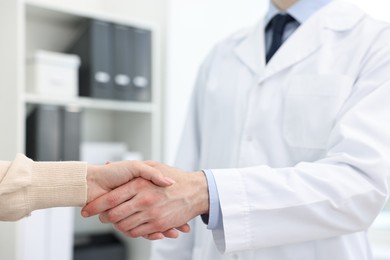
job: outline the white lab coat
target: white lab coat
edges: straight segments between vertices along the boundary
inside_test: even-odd
[[[366,233],[371,224],[382,208],[389,194],[390,146],[390,27],[386,24],[373,20],[358,8],[340,1],[333,1],[307,20],[283,45],[269,63],[265,65],[263,23],[245,32],[240,32],[219,44],[211,53],[201,68],[188,121],[179,153],[179,167],[187,169],[213,169],[223,214],[223,230],[209,231],[198,217],[192,224],[193,232],[176,240],[157,241],[153,246],[152,259],[203,260],[236,259],[260,260],[370,260],[372,256]]]

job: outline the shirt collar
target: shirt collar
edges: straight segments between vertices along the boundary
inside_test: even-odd
[[[267,13],[265,17],[265,21],[264,25],[266,26],[275,15],[279,13],[287,13],[289,14],[300,24],[304,23],[310,16],[324,6],[332,1],[333,0],[300,0],[284,12],[282,12],[273,4],[272,0],[270,0],[269,8]]]

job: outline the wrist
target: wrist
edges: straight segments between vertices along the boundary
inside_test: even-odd
[[[98,166],[92,165],[87,165],[87,172],[86,176],[87,188],[87,199],[86,203],[88,203],[94,200],[96,196],[94,193],[95,189],[93,188],[96,187],[97,183],[96,175],[98,171]]]
[[[80,206],[85,204],[87,193],[86,176],[87,168],[87,164],[83,162],[33,162],[27,158],[25,159],[21,158],[23,164],[30,163],[31,179],[31,184],[26,189],[27,198],[30,209],[39,209],[55,207]],[[24,169],[19,173],[24,175]]]
[[[196,197],[195,202],[196,200],[196,204],[194,208],[196,216],[209,213],[209,194],[207,180],[205,175],[202,171],[198,171],[198,172],[191,173],[194,175],[193,181],[194,179],[194,184],[193,182],[194,187],[197,187],[195,194],[194,194]]]

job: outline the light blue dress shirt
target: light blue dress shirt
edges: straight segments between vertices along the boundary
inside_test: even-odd
[[[300,0],[292,6],[285,12],[280,11],[273,3],[274,2],[270,1],[269,9],[265,17],[265,21],[264,23],[266,32],[265,33],[265,43],[266,51],[268,51],[271,45],[272,34],[272,30],[266,30],[267,25],[274,16],[279,13],[287,13],[292,16],[295,20],[294,22],[287,24],[284,32],[282,41],[284,42],[288,37],[292,35],[294,31],[298,28],[300,24],[304,23],[311,15],[317,11],[322,7],[333,0]],[[222,229],[223,227],[222,213],[219,200],[218,191],[212,171],[213,170],[203,170],[206,177],[208,183],[209,197],[209,215],[202,215],[203,221],[207,224],[207,228],[213,230],[218,229]]]

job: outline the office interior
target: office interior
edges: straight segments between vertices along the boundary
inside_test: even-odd
[[[77,138],[71,135],[66,143],[80,144],[78,157],[72,159],[93,160],[97,158],[126,159],[152,159],[172,164],[174,160],[198,68],[212,46],[232,32],[256,22],[267,8],[268,0],[212,0],[185,0],[89,0],[85,1],[69,0],[1,0],[0,7],[1,33],[0,50],[2,58],[0,69],[2,76],[0,91],[0,116],[2,124],[0,160],[12,160],[17,152],[27,152],[26,147],[31,138],[38,138],[33,134],[29,136],[26,129],[40,115],[47,113],[53,117],[45,123],[55,125],[55,121],[72,120],[70,124],[82,130]],[[137,89],[149,87],[147,94],[142,94],[139,99],[123,98],[123,94],[108,98],[88,93],[80,97],[71,93],[54,90],[46,95],[41,95],[35,85],[30,92],[29,62],[37,62],[37,53],[50,54],[66,54],[79,73],[81,64],[70,50],[70,46],[81,36],[82,32],[96,20],[107,22],[114,27],[150,34],[150,64],[142,65],[149,72],[140,76],[135,84],[140,84]],[[31,217],[15,223],[0,223],[0,259],[15,260],[45,260],[98,259],[87,256],[75,256],[75,249],[83,250],[83,246],[96,239],[112,244],[114,252],[110,259],[115,260],[116,252],[119,260],[148,260],[150,249],[150,240],[126,238],[117,232],[109,225],[102,225],[97,218],[82,219],[79,208],[59,208],[34,212]],[[390,206],[387,206],[372,226],[370,235],[376,260],[390,259]],[[374,16],[390,22],[389,10],[390,2],[383,0],[350,0]],[[76,129],[69,129],[56,135],[64,136]],[[119,82],[126,82],[129,78],[119,77]],[[87,250],[95,250],[92,244]],[[103,153],[93,154],[100,149]],[[70,159],[64,156],[56,159]],[[104,74],[100,77],[104,83]],[[91,163],[101,163],[97,160]]]

